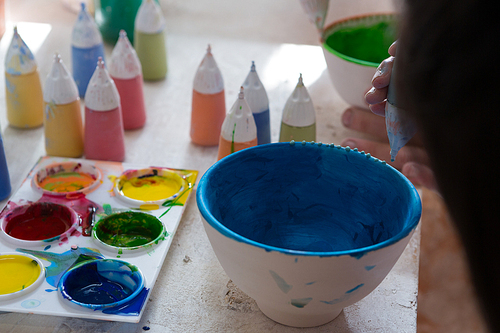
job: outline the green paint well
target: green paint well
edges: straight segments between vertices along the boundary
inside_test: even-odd
[[[111,246],[118,247],[130,248],[143,246],[152,243],[158,243],[160,239],[164,238],[166,234],[162,223],[154,216],[146,213],[129,211],[110,215],[97,222],[95,228],[95,237],[104,243]]]
[[[342,58],[349,61],[369,66],[377,67],[383,60],[389,57],[388,50],[389,46],[397,39],[397,25],[395,19],[389,20],[376,23],[371,25],[360,21],[359,25],[342,27],[334,30],[326,39],[324,46],[329,52],[333,53]]]

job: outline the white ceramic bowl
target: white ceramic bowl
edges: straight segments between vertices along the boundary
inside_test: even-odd
[[[381,14],[368,14],[346,18],[336,21],[324,29],[323,38],[321,42],[330,78],[341,98],[351,105],[364,108],[368,107],[363,95],[371,88],[371,81],[376,70],[382,60],[389,57],[388,48],[396,39],[396,14],[388,13]],[[337,34],[334,39],[329,39],[333,34]]]
[[[276,143],[249,148],[232,154],[214,164],[201,178],[197,191],[197,201],[208,237],[221,265],[236,285],[256,301],[263,313],[273,320],[289,326],[308,327],[325,324],[339,315],[343,308],[365,297],[381,283],[401,255],[420,219],[421,205],[419,195],[411,183],[400,173],[386,163],[361,152],[339,146],[309,143]]]

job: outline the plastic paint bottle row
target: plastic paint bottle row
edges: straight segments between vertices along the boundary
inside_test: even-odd
[[[82,7],[72,31],[72,54],[73,76],[69,72],[57,53],[52,68],[46,80],[43,93],[35,58],[15,27],[13,38],[9,47],[5,61],[7,116],[10,125],[19,128],[31,128],[45,125],[45,143],[47,154],[68,157],[80,157],[84,151],[87,158],[120,161],[124,159],[123,131],[144,127],[146,116],[142,82],[144,77],[148,79],[162,79],[166,76],[165,23],[159,6],[154,0],[144,0],[136,15],[136,41],[143,54],[142,60],[128,40],[126,33],[122,30],[110,58],[109,73],[104,67],[104,49],[101,35],[94,21],[82,2]],[[85,134],[84,136],[80,109],[80,97],[85,97]]]
[[[250,71],[242,85],[236,101],[227,114],[225,110],[224,85],[221,73],[213,56],[209,45],[206,53],[195,75],[193,86],[191,124],[190,135],[193,142],[200,145],[207,146],[219,145],[218,160],[236,151],[260,144],[271,143],[269,100],[265,89],[257,74],[254,61],[252,63]],[[298,83],[286,103],[283,111],[279,141],[284,142],[293,140],[298,141],[316,141],[316,134],[315,113],[313,104],[300,75]]]

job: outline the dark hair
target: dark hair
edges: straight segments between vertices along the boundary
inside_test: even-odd
[[[498,21],[498,4],[493,1],[469,0],[406,0],[401,19],[401,30],[396,57],[398,69],[397,74],[398,99],[402,100],[408,115],[414,118],[418,125],[431,161],[438,185],[463,242],[466,251],[474,285],[487,322],[492,331],[500,332],[500,317],[497,312],[500,296],[500,243],[500,163],[495,151],[500,147],[500,66],[497,45],[500,41],[500,25]]]

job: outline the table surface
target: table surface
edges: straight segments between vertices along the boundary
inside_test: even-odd
[[[217,147],[199,147],[190,142],[189,131],[192,83],[197,68],[209,42],[224,79],[227,109],[234,103],[240,86],[248,73],[251,61],[255,61],[259,75],[266,88],[270,102],[272,141],[277,142],[282,109],[301,72],[315,106],[317,121],[318,141],[338,144],[351,133],[341,125],[340,116],[347,105],[337,94],[330,82],[315,30],[302,12],[299,2],[261,0],[239,6],[219,0],[211,2],[209,6],[200,1],[172,1],[161,1],[168,24],[167,45],[169,71],[166,79],[158,82],[145,82],[144,87],[148,120],[143,129],[125,132],[126,162],[199,170],[201,175],[216,161]],[[224,272],[213,252],[203,227],[194,194],[186,209],[140,323],[136,324],[92,321],[72,318],[14,313],[0,313],[0,332],[141,332],[148,328],[153,332],[219,331],[270,331],[283,332],[304,331],[278,324],[263,315],[254,301],[237,288]],[[331,332],[416,332],[418,273],[420,234],[419,229],[392,271],[377,289],[364,299],[345,309],[337,319],[325,325],[306,331]],[[39,0],[7,1],[7,32],[0,43],[0,55],[3,60],[12,35],[12,25],[17,24],[21,35],[35,54],[43,83],[50,68],[54,52],[59,52],[70,69],[70,33],[76,14],[65,8],[69,1]],[[0,84],[0,123],[14,193],[39,157],[45,154],[43,128],[21,130],[9,127],[6,119],[4,80]],[[361,0],[353,7],[347,0],[331,0],[329,18],[351,15],[363,10],[386,10],[391,8],[385,0],[376,3]],[[106,45],[106,55],[110,55],[113,46]],[[260,25],[251,18],[259,14]]]

